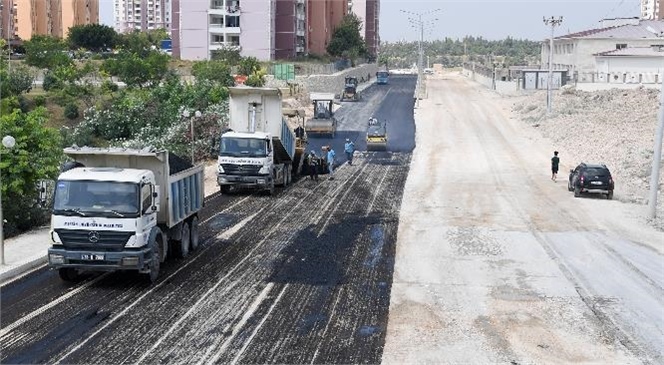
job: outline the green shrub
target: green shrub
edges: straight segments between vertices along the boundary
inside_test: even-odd
[[[47,71],[44,76],[44,78],[42,86],[44,90],[48,92],[48,91],[56,89],[60,86],[61,82],[59,80],[51,71]]]
[[[73,120],[79,117],[79,109],[77,105],[73,103],[70,103],[66,105],[64,109],[64,113],[65,117],[71,120]]]
[[[36,95],[34,99],[35,106],[39,107],[40,106],[44,106],[46,103],[46,97],[42,95]]]

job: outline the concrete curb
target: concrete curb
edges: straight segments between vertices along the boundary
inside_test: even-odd
[[[47,263],[47,254],[30,260],[14,267],[4,272],[0,273],[0,285],[4,285],[6,283],[22,275],[27,272],[40,266]]]

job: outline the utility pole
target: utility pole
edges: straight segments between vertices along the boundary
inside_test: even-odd
[[[649,215],[652,219],[656,218],[657,209],[657,202],[659,186],[659,176],[661,164],[662,144],[664,137],[664,71],[663,71],[660,78],[661,87],[660,94],[660,106],[658,116],[659,121],[655,136],[654,152],[652,166],[650,183],[649,200],[648,205]],[[664,32],[658,32],[651,27],[647,27],[647,30],[653,33],[658,37],[664,36]]]
[[[664,78],[661,79],[660,103],[659,114],[658,112],[659,121],[657,131],[655,137],[654,154],[653,159],[650,183],[649,206],[649,215],[653,220],[656,216],[657,210],[657,201],[659,186],[659,175],[661,163],[662,145],[664,133]]]
[[[415,13],[404,10],[400,11],[406,13],[413,15],[417,19],[409,18],[412,25],[419,27],[420,34],[420,38],[418,48],[418,80],[416,86],[416,107],[419,108],[419,102],[420,98],[421,86],[423,78],[424,54],[423,48],[424,34],[425,25],[430,25],[430,23],[425,23],[422,18],[425,15],[435,12],[440,11],[440,9],[435,9],[430,11],[422,13]],[[438,20],[437,18],[432,21]]]
[[[549,73],[548,71],[547,94],[547,114],[551,114],[552,106],[552,94],[553,72],[553,62],[554,40],[554,33],[555,27],[560,25],[563,21],[563,17],[556,18],[552,16],[551,18],[544,17],[543,21],[545,25],[551,26],[551,33],[549,49],[548,65]]]

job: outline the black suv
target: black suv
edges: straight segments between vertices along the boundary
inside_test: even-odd
[[[613,199],[614,182],[608,168],[603,164],[591,164],[581,163],[574,169],[570,171],[568,186],[568,191],[574,191],[574,196],[578,197],[583,193],[595,193],[606,194],[607,199]]]

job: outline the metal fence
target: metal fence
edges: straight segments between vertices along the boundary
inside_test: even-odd
[[[323,75],[329,75],[350,68],[352,65],[350,60],[341,60],[333,63],[318,64],[316,63],[284,63],[274,64],[270,66],[269,73],[275,76],[276,79],[283,80],[291,80],[298,76]]]

